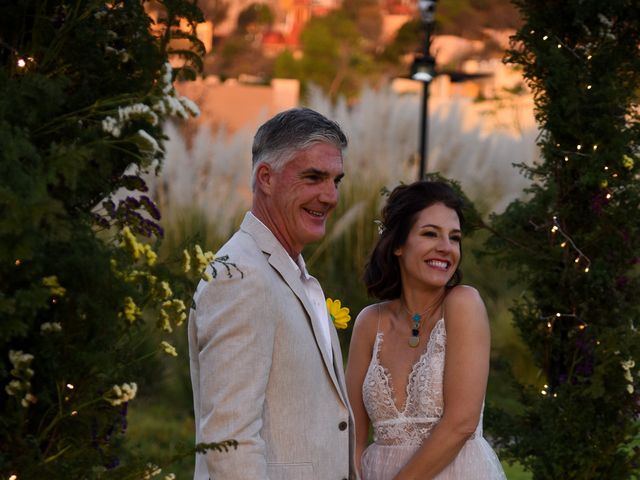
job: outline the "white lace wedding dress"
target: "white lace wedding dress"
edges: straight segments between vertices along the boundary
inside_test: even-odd
[[[378,332],[374,344],[372,358],[363,385],[363,400],[374,429],[374,442],[362,453],[362,480],[391,480],[402,466],[406,464],[443,415],[443,381],[446,341],[445,319],[440,319],[433,328],[424,353],[413,367],[408,380],[406,401],[403,409],[399,411],[394,401],[393,390],[388,371],[379,363],[379,352],[384,333]],[[482,416],[474,434],[465,444],[455,459],[436,476],[436,480],[493,480],[506,479],[499,460],[491,447],[482,436]]]

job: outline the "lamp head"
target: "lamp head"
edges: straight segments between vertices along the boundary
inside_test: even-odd
[[[437,0],[418,0],[418,7],[420,14],[423,23],[432,23],[434,20],[435,9]]]
[[[411,77],[412,79],[428,83],[431,82],[436,75],[435,66],[435,61],[434,57],[430,56],[417,56],[414,60],[411,66]]]

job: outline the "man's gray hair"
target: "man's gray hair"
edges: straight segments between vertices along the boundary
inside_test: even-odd
[[[337,123],[309,108],[294,108],[279,113],[260,126],[254,137],[252,149],[252,189],[255,189],[257,167],[264,163],[270,165],[277,172],[299,152],[319,143],[325,143],[333,145],[342,152],[347,146],[348,142],[346,136]]]

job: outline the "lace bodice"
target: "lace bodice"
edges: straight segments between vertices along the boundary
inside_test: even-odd
[[[378,444],[397,445],[419,445],[429,434],[431,430],[440,419],[443,413],[443,379],[445,358],[446,334],[444,319],[439,319],[431,332],[425,351],[411,369],[406,388],[406,399],[403,409],[399,410],[395,403],[390,375],[387,369],[380,364],[380,346],[383,341],[383,332],[378,332],[375,339],[372,357],[363,385],[363,402],[374,427],[374,439]]]

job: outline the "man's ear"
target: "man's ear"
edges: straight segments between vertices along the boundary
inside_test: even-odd
[[[271,165],[265,163],[261,163],[257,168],[256,173],[256,188],[264,192],[265,194],[270,195],[272,192],[274,187],[273,182],[274,179],[273,172]]]

